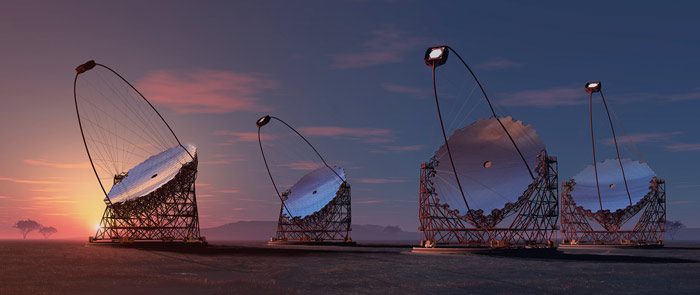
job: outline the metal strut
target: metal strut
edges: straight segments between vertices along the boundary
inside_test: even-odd
[[[593,121],[592,116],[592,92],[590,93],[589,102],[589,115],[590,121],[591,137],[592,149],[593,157],[594,173],[595,175],[597,192],[599,200],[600,210],[603,210],[602,206],[602,202],[600,192],[598,176],[597,171],[597,163],[595,150],[594,137]]]
[[[600,92],[606,111],[609,121],[614,141],[618,160],[621,170],[626,190],[630,204],[631,206],[632,204],[631,197],[626,179],[625,173],[619,152],[618,146],[614,129],[612,121],[608,107],[602,91],[602,89],[601,88]]]

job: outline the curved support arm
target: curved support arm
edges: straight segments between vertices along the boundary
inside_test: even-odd
[[[160,118],[169,130],[173,136],[176,140],[179,146],[181,146],[191,158],[194,161],[194,156],[182,145],[179,139],[174,132],[170,126],[167,122],[154,106],[150,102],[150,101],[143,96],[138,89],[137,89],[129,82],[118,73],[112,69],[107,66],[97,63],[96,62],[96,66],[100,66],[112,72],[133,89],[152,109]]]
[[[493,116],[499,123],[502,128],[505,132],[512,143],[516,150],[526,167],[528,172],[533,180],[535,179],[534,175],[528,163],[517,145],[511,135],[507,130],[496,114],[491,102],[486,93],[482,85],[475,74],[471,69],[463,58],[454,49],[449,46],[444,46],[453,52],[460,60],[465,67],[469,72],[476,82],[480,89],[488,104]]]
[[[74,80],[74,101],[81,134],[91,165],[106,198],[112,204],[97,172],[88,147],[84,133],[80,117],[80,113],[77,101],[77,80],[79,75],[98,66],[102,67],[113,73],[128,85],[147,103],[163,122],[169,130],[177,142],[186,152],[194,161],[194,156],[183,146],[168,123],[152,104],[129,82],[118,73],[109,67],[95,62],[93,59],[75,68],[76,74]]]
[[[289,209],[286,205],[285,201],[282,197],[277,187],[268,165],[264,151],[262,146],[260,133],[261,129],[261,126],[259,126],[258,131],[258,139],[259,145],[266,169],[270,178],[274,188],[285,210],[291,219],[293,219],[293,215]]]
[[[624,168],[621,159],[615,132],[609,109],[603,93],[602,88],[597,91],[600,92],[602,100],[604,104],[612,133],[616,151],[616,154],[623,178],[630,205],[632,205],[631,196],[626,179]],[[592,92],[590,93],[589,108],[590,113],[591,129],[591,139],[593,144],[593,132],[592,109]],[[595,147],[593,146],[594,168],[596,164],[595,157]],[[598,185],[597,171],[596,174],[596,181],[597,187]],[[600,201],[600,191],[598,186],[598,190],[599,199]],[[602,202],[601,204],[601,211],[602,209]]]
[[[459,178],[454,164],[453,159],[449,145],[446,135],[440,109],[439,102],[437,94],[435,76],[435,66],[432,66],[432,76],[434,93],[436,106],[445,145],[454,175],[459,189],[462,197],[467,209],[467,212],[470,213],[471,211],[470,207],[467,201]]]
[[[483,228],[492,239],[496,238],[487,230],[489,229],[484,228],[477,218],[476,219],[467,201],[458,175],[453,160],[446,135],[442,118],[437,93],[435,74],[435,70],[436,66],[432,64],[432,79],[436,106],[441,127],[443,137],[445,145],[451,165],[459,190],[467,209],[467,214],[475,224],[477,228]]]
[[[305,141],[322,161],[326,167],[332,171],[342,182],[346,182],[334,169],[329,166],[325,160],[312,144],[301,134],[295,129],[290,125],[281,119],[276,117],[267,115],[259,119],[256,123],[258,127],[258,139],[259,145],[264,162],[269,176],[276,191],[278,196],[282,202],[285,209],[291,218],[293,217],[290,211],[286,205],[276,185],[270,169],[268,164],[266,158],[262,144],[261,139],[261,128],[270,122],[271,119],[274,119],[282,123],[293,131]]]
[[[108,196],[108,194],[105,189],[100,178],[92,159],[90,152],[88,148],[86,140],[82,126],[82,122],[80,118],[80,113],[77,101],[77,95],[76,91],[77,79],[78,77],[84,70],[82,72],[78,70],[82,68],[82,66],[78,67],[74,80],[74,101],[79,125],[83,142],[89,159],[93,170],[103,192],[106,198],[111,206],[111,201]]]
[[[592,148],[593,158],[594,173],[596,182],[597,193],[598,195],[600,208],[601,212],[603,210],[599,184],[597,169],[597,163],[595,150],[594,137],[593,121],[592,112],[592,93],[591,91],[589,98],[589,117],[590,121],[591,137]]]

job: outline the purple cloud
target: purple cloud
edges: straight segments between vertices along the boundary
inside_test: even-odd
[[[682,133],[680,132],[669,132],[665,133],[641,133],[622,136],[617,137],[617,143],[632,143],[655,142],[661,142],[669,140],[673,136]],[[607,145],[613,145],[614,143],[613,138],[609,138],[603,142]]]
[[[34,180],[20,179],[8,177],[0,177],[0,181],[6,181],[15,183],[28,184],[57,184],[60,183],[55,181],[41,180]]]
[[[269,108],[259,103],[259,96],[265,91],[278,88],[278,81],[267,79],[264,75],[257,73],[242,73],[212,70],[204,70],[188,72],[180,72],[164,70],[158,70],[150,73],[137,83],[137,88],[154,103],[162,104],[178,113],[227,113],[237,111],[268,111]]]
[[[363,68],[383,64],[403,62],[403,54],[408,50],[418,45],[420,42],[419,38],[412,37],[406,32],[398,30],[390,26],[386,26],[371,33],[372,37],[362,45],[363,49],[356,53],[333,54],[331,56],[333,60],[331,67],[340,69],[359,68]]]
[[[306,161],[296,161],[288,163],[277,165],[280,166],[285,167],[289,169],[294,170],[308,171],[315,170],[323,166],[320,162]]]
[[[666,96],[665,98],[670,101],[683,101],[696,100],[700,100],[700,89],[695,89],[696,91],[691,92],[682,94],[678,94]]]
[[[673,152],[679,152],[696,151],[700,151],[700,143],[697,143],[693,144],[678,144],[665,146],[667,150]]]
[[[407,182],[410,180],[400,179],[396,179],[376,178],[358,178],[353,181],[360,183],[373,184],[399,183]]]
[[[391,151],[415,151],[424,149],[426,147],[423,145],[408,145],[404,146],[385,146],[385,148]]]
[[[356,204],[374,204],[381,203],[384,201],[380,200],[372,199],[368,199],[366,200],[353,200],[353,203]]]
[[[409,145],[399,146],[387,145],[389,146],[384,146],[380,149],[377,149],[371,150],[368,152],[382,154],[390,152],[399,152],[416,151],[424,149],[426,147],[423,145]]]
[[[494,58],[478,64],[474,67],[485,69],[492,70],[512,68],[517,68],[522,66],[522,64],[517,62],[512,61],[504,58],[498,57],[500,58]]]
[[[224,146],[228,146],[238,142],[258,142],[258,132],[239,132],[224,130],[219,130],[214,132],[214,135],[221,136],[230,136],[234,137],[224,142],[218,144]],[[273,135],[267,134],[261,134],[261,139],[264,141],[269,141],[274,140],[278,137]]]
[[[587,97],[582,87],[556,87],[547,89],[519,91],[513,92],[501,93],[499,96],[499,103],[505,106],[526,106],[543,107],[545,108],[559,106],[566,106],[579,105],[588,103]]]
[[[414,87],[395,84],[386,83],[381,85],[386,91],[390,92],[409,95],[419,99],[423,99],[428,98],[432,95],[432,90],[423,88]]]
[[[31,165],[40,166],[45,166],[55,168],[67,169],[78,168],[86,168],[90,167],[90,163],[88,162],[76,163],[54,163],[41,159],[33,160],[35,159],[25,159],[24,162]]]
[[[200,164],[218,164],[222,165],[231,164],[235,162],[240,162],[247,161],[247,156],[245,155],[234,155],[236,154],[230,155],[217,154],[212,156],[215,159],[200,162]]]
[[[393,131],[389,129],[379,128],[350,128],[334,126],[312,126],[308,127],[303,127],[299,128],[299,131],[306,136],[321,136],[337,138],[347,138],[355,140],[360,140],[366,142],[380,143],[381,142],[392,142],[395,138]]]

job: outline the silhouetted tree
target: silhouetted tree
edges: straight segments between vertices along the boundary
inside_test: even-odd
[[[26,220],[21,220],[17,222],[14,226],[14,227],[19,229],[20,230],[22,234],[24,239],[26,239],[27,234],[31,232],[40,228],[41,227],[39,223],[33,220],[28,219]]]
[[[41,227],[39,230],[39,231],[46,239],[57,232],[57,229],[53,227]]]
[[[686,227],[683,223],[677,220],[673,220],[675,221],[667,221],[666,224],[666,229],[670,236],[672,240],[675,239],[675,236],[678,230]]]

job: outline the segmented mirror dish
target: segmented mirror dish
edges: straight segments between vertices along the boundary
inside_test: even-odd
[[[600,199],[604,210],[614,211],[618,209],[623,209],[630,205],[630,196],[632,204],[635,204],[643,198],[649,191],[650,181],[655,175],[651,168],[646,164],[634,160],[623,158],[622,161],[629,191],[629,198],[627,194],[620,164],[617,159],[608,159],[602,162],[597,162],[598,181],[600,189]],[[575,184],[574,188],[571,194],[577,205],[593,211],[599,211],[600,207],[593,164],[584,169],[573,177]]]
[[[286,192],[290,193],[286,197],[285,204],[293,216],[303,218],[316,212],[319,211],[334,199],[346,177],[343,169],[338,167],[332,167],[333,170],[327,167],[321,167],[305,175]]]
[[[108,194],[108,198],[113,203],[123,202],[145,196],[161,187],[173,179],[183,166],[193,161],[190,153],[194,157],[196,154],[196,147],[192,145],[186,145],[187,151],[180,146],[176,146],[162,152],[147,159],[143,162],[129,170],[125,177],[119,182],[112,187]]]
[[[478,120],[474,123],[456,131],[449,137],[448,141],[456,169],[464,192],[471,209],[481,209],[488,214],[491,210],[503,208],[506,203],[516,201],[531,184],[532,179],[526,167],[506,133],[495,118]],[[458,209],[461,215],[466,214],[466,208],[453,173],[446,148],[443,144],[434,154],[439,162],[436,175],[433,179],[440,201],[449,204],[451,209]],[[516,121],[511,117],[499,118],[517,144],[524,157],[533,171],[537,164],[537,155],[546,147],[536,133],[532,125],[524,125],[522,121]]]

